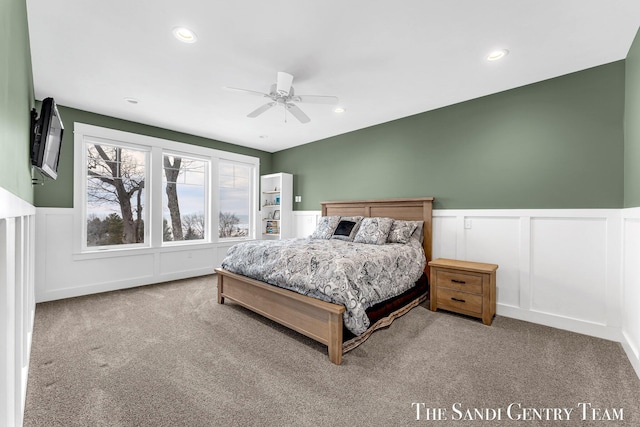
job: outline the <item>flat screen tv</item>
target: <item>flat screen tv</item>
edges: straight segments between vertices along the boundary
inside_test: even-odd
[[[45,175],[55,180],[58,174],[58,169],[59,159],[64,127],[55,102],[53,98],[45,98],[42,104],[40,115],[36,120],[35,108],[32,112],[32,117],[33,125],[31,139],[31,164]]]

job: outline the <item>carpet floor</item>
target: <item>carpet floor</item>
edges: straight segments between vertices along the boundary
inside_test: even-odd
[[[216,303],[215,276],[210,276],[38,304],[36,310],[24,426],[401,426],[405,425],[454,426],[640,426],[640,382],[619,343],[498,316],[490,327],[467,317],[428,310],[426,304],[417,307],[385,329],[377,331],[364,344],[344,356],[341,367],[329,363],[325,347],[227,301],[223,306]]]

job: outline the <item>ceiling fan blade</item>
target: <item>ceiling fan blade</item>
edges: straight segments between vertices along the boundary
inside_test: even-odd
[[[285,104],[288,111],[297,119],[302,123],[306,123],[310,122],[310,118],[298,107],[294,104],[289,103]]]
[[[275,102],[271,102],[263,105],[255,110],[248,114],[247,117],[254,118],[258,116],[266,111],[276,105],[276,103]]]
[[[285,72],[277,72],[277,92],[282,95],[288,95],[291,89],[293,79],[292,75]]]
[[[339,102],[339,98],[334,96],[307,95],[297,95],[293,97],[293,101],[306,103],[323,104],[336,104]]]
[[[262,97],[269,97],[269,95],[262,92],[232,87],[222,87],[227,90],[228,90],[241,92]]]

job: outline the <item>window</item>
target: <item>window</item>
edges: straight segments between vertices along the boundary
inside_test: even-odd
[[[251,224],[252,177],[255,168],[251,165],[221,160],[219,164],[219,238],[223,239],[232,238],[241,238],[250,236]]]
[[[91,257],[109,256],[111,250],[146,250],[160,248],[164,251],[183,250],[184,245],[205,245],[233,239],[248,239],[255,238],[259,160],[258,158],[78,123],[74,123],[74,188],[75,224],[82,238],[74,239],[74,251],[78,254],[86,252]]]
[[[146,203],[145,186],[147,179],[147,151],[121,146],[93,142],[86,144],[86,211],[87,215],[86,226],[86,246],[91,247],[100,246],[144,244],[147,233],[145,220],[146,212],[145,207]]]
[[[202,240],[206,238],[208,218],[206,214],[207,208],[206,187],[207,179],[207,161],[177,155],[165,154],[163,158],[163,242],[171,241]]]

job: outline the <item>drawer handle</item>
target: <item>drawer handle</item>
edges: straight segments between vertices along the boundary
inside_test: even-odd
[[[465,302],[467,301],[463,299],[460,299],[452,297],[451,300],[458,302],[466,303]]]
[[[454,283],[465,284],[466,282],[461,280],[453,279],[450,280]]]

